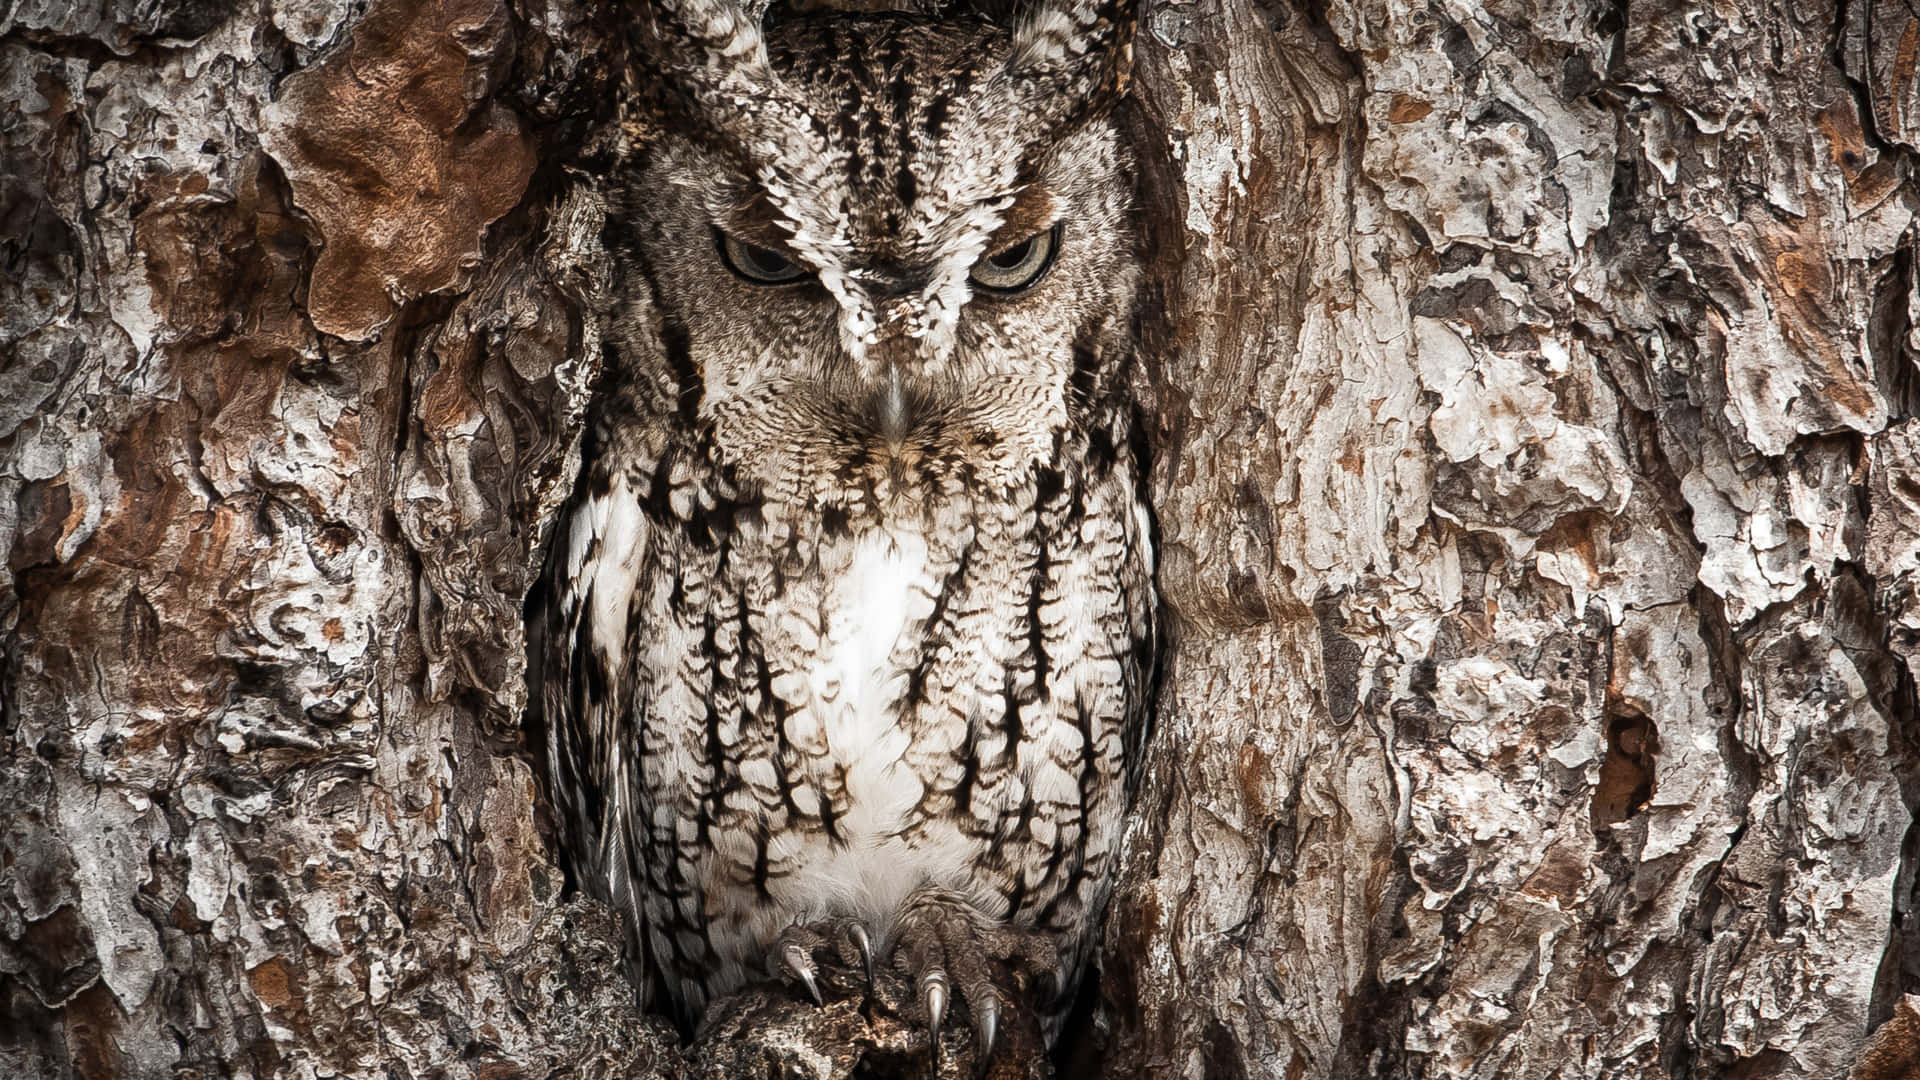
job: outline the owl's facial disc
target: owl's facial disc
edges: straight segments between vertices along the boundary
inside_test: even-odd
[[[632,226],[617,237],[644,255],[681,401],[713,432],[715,450],[747,476],[793,491],[820,483],[899,492],[963,475],[973,484],[1011,483],[1056,450],[1118,334],[1133,288],[1125,156],[1118,126],[1102,118],[1038,138],[1040,112],[1009,73],[1016,33],[984,23],[821,15],[769,26],[765,75],[778,92],[782,122],[729,149],[708,140],[670,136],[651,148],[645,171],[627,188]]]

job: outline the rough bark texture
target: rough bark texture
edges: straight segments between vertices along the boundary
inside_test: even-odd
[[[99,20],[66,3],[12,9],[0,45],[5,368],[0,368],[0,551],[5,551],[5,769],[0,772],[0,1076],[538,1075],[556,1066],[622,1076],[672,1058],[674,1040],[635,1016],[608,915],[569,901],[535,816],[536,779],[517,734],[523,691],[519,613],[541,521],[572,480],[566,454],[586,394],[594,343],[568,293],[594,230],[528,195],[535,162],[569,137],[577,99],[607,89],[591,28],[541,11],[514,16],[499,2],[379,5],[349,30],[351,4],[299,1],[269,6],[114,4]]]
[[[1915,977],[1911,811],[1916,795],[1913,667],[1920,642],[1920,421],[1915,421],[1917,14],[1908,4],[1333,3],[1311,10],[1227,1],[1154,7],[1141,80],[1172,164],[1161,186],[1177,200],[1159,377],[1162,579],[1178,632],[1151,780],[1107,938],[1115,1071],[1136,1076],[1837,1077]]]
[[[1153,278],[1149,397],[1172,648],[1149,779],[1108,930],[1102,1007],[1080,1058],[1114,1075],[1218,1077],[1845,1076],[1875,1023],[1894,1016],[1862,1071],[1910,1052],[1920,965],[1911,808],[1920,800],[1914,673],[1920,661],[1920,184],[1920,16],[1907,0],[1823,4],[1278,3],[1155,1],[1144,11],[1136,89]],[[911,1056],[910,1034],[871,1017],[750,995],[720,1011],[689,1062],[667,1029],[634,1013],[609,914],[571,898],[554,858],[523,733],[521,606],[596,372],[597,215],[582,179],[615,155],[620,10],[567,0],[108,2],[0,7],[0,1041],[3,1076],[845,1075]]]

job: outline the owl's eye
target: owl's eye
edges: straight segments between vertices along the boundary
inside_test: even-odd
[[[992,293],[1009,294],[1025,291],[1035,285],[1047,272],[1054,262],[1062,227],[1058,223],[1050,229],[1034,234],[1019,242],[984,257],[973,267],[970,277],[975,284]]]
[[[737,275],[749,281],[761,284],[787,284],[808,276],[808,271],[779,250],[749,244],[721,231],[719,236],[722,261]]]

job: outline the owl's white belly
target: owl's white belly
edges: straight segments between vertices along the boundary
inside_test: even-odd
[[[916,796],[890,777],[908,738],[894,723],[891,706],[898,697],[905,674],[890,662],[908,625],[913,598],[935,588],[927,573],[925,540],[915,531],[868,530],[855,544],[850,567],[843,577],[833,582],[824,609],[828,629],[822,660],[810,676],[810,705],[823,727],[833,761],[849,769],[848,782],[858,824],[873,832],[909,807]]]
[[[920,629],[939,587],[924,538],[913,530],[872,529],[850,543],[851,556],[819,597],[819,657],[807,674],[806,708],[787,722],[797,741],[825,747],[817,766],[845,784],[846,804],[832,835],[819,830],[791,830],[776,837],[770,854],[790,870],[768,885],[775,903],[752,932],[764,940],[795,921],[807,922],[832,915],[855,915],[883,934],[908,892],[929,881],[963,888],[978,855],[977,844],[952,826],[922,822],[910,842],[900,836],[925,794],[926,781],[905,758],[916,734],[902,725],[898,708],[919,643],[903,640]]]

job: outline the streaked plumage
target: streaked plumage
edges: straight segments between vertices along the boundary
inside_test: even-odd
[[[760,25],[721,0],[663,4],[651,50],[671,122],[635,172],[611,184],[608,242],[616,260],[606,376],[587,434],[581,483],[556,532],[536,616],[539,715],[549,740],[551,791],[580,880],[633,918],[639,955],[684,1018],[766,970],[769,947],[792,924],[856,918],[888,949],[902,903],[923,886],[951,890],[994,924],[1040,931],[1060,950],[1060,985],[1070,991],[1086,962],[1109,887],[1148,712],[1154,640],[1151,543],[1129,390],[1136,274],[1125,147],[1106,114],[1123,78],[1129,32],[1116,7],[1043,8],[1018,29],[900,15],[806,17]],[[989,291],[1039,265],[1052,236],[1058,249],[1026,292]]]

